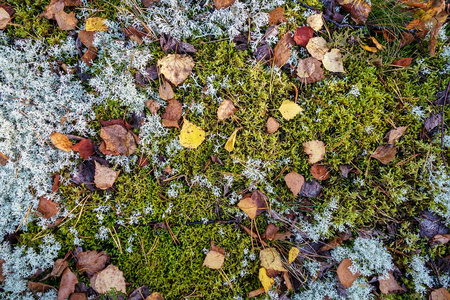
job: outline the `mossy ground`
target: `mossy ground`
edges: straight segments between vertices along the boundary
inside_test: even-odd
[[[287,70],[277,74],[270,66],[259,63],[252,66],[247,62],[251,52],[237,51],[229,41],[191,40],[198,51],[193,56],[195,63],[194,72],[199,83],[206,84],[208,76],[216,76],[217,96],[234,100],[239,109],[233,119],[217,123],[218,101],[203,93],[203,86],[196,86],[192,78],[185,80],[192,85],[184,90],[177,87],[174,98],[185,104],[203,103],[206,108],[203,114],[187,113],[185,117],[207,131],[208,136],[218,134],[228,137],[240,126],[234,151],[230,154],[222,147],[226,140],[218,138],[222,146],[217,148],[217,139],[206,139],[197,150],[183,149],[171,159],[171,166],[189,180],[201,173],[214,185],[221,185],[224,173],[234,177],[233,189],[237,192],[247,189],[252,182],[242,175],[248,158],[269,162],[270,171],[265,179],[255,185],[262,191],[270,184],[276,193],[269,196],[273,208],[279,211],[291,210],[305,218],[323,210],[333,198],[338,199],[339,207],[334,218],[336,223],[350,223],[354,236],[360,228],[376,229],[388,233],[387,224],[400,224],[396,236],[385,240],[398,267],[405,268],[408,254],[425,247],[426,243],[417,238],[418,226],[416,219],[420,211],[434,207],[427,175],[427,159],[432,155],[439,158],[441,149],[436,141],[437,133],[429,139],[422,136],[423,120],[411,113],[412,107],[421,106],[426,113],[437,111],[433,101],[437,91],[445,88],[448,80],[440,76],[444,62],[442,58],[431,58],[419,52],[417,43],[398,50],[396,42],[387,45],[389,49],[378,54],[370,54],[356,45],[346,43],[352,36],[358,39],[366,32],[341,28],[333,33],[331,44],[343,52],[346,74],[336,75],[325,72],[326,80],[302,87]],[[234,224],[208,224],[186,225],[186,222],[234,219],[239,209],[226,198],[213,196],[210,190],[188,185],[184,177],[170,178],[182,185],[177,198],[168,198],[167,191],[169,182],[158,183],[152,172],[152,165],[145,168],[134,166],[130,173],[122,172],[107,200],[105,192],[91,192],[82,186],[61,186],[61,193],[65,200],[64,204],[74,217],[61,225],[41,232],[38,226],[31,222],[27,232],[20,234],[20,243],[35,247],[45,234],[52,233],[63,246],[61,256],[74,249],[71,227],[76,229],[85,249],[106,251],[111,257],[111,261],[122,270],[131,290],[146,283],[151,291],[159,291],[168,299],[190,298],[229,299],[236,295],[246,296],[250,291],[261,287],[258,278],[259,261],[250,259],[250,253],[258,255],[260,248],[244,231]],[[289,157],[291,161],[283,172],[295,171],[310,179],[310,164],[301,144],[316,139],[325,142],[327,151],[324,161],[331,172],[331,178],[324,182],[322,196],[311,200],[312,212],[302,210],[304,199],[293,197],[280,174],[284,166],[278,162]],[[21,25],[8,30],[17,37],[26,37],[29,27],[39,36],[50,37],[50,43],[65,37],[50,21],[36,18],[48,1],[11,1],[17,12],[16,21]],[[394,161],[385,165],[369,157],[383,142],[383,136],[395,126],[409,126],[406,133],[397,144],[398,153]],[[223,273],[203,267],[204,249],[209,249],[211,241],[225,249],[227,254],[223,268]],[[292,121],[285,121],[278,110],[283,100],[294,99],[294,84],[299,92],[297,101],[304,111]],[[128,111],[112,100],[107,105],[95,109],[99,120],[122,118]],[[395,59],[411,56],[424,61],[405,68],[392,67],[388,64]],[[266,122],[271,115],[282,125],[277,133],[265,134]],[[349,164],[361,172],[344,179],[340,174],[339,165]],[[168,230],[155,228],[144,224],[165,221],[176,225],[171,226],[176,242]],[[100,224],[95,208],[106,204],[112,208]],[[179,136],[179,129],[171,129],[169,134],[159,143],[164,147]],[[433,257],[450,255],[450,249],[439,246],[430,250]],[[112,231],[107,240],[102,241],[95,237],[102,225]],[[268,219],[262,215],[255,220],[260,233],[264,232]],[[291,242],[271,242],[286,256]],[[126,221],[136,216],[139,211],[138,224],[116,225],[118,220]],[[165,55],[154,43],[155,62]],[[286,12],[297,17],[300,24],[304,22],[299,12],[292,12],[287,5]],[[211,154],[219,157],[225,165],[210,162]],[[230,85],[222,88],[218,83],[226,76]],[[412,289],[411,280],[405,277],[400,281]],[[141,213],[150,203],[153,209],[151,214]],[[358,97],[349,92],[355,87],[361,92]],[[100,130],[98,122],[92,122],[93,129]],[[383,62],[382,66],[372,64],[380,58]],[[131,252],[125,251],[133,237]],[[337,232],[329,231],[328,237],[333,238]],[[250,227],[250,221],[244,220],[241,224]],[[152,81],[152,85],[156,90],[160,83]],[[245,269],[249,273],[241,277],[240,272]],[[123,206],[120,212],[114,209],[119,204]],[[232,281],[228,286],[224,273]],[[169,213],[169,202],[174,206]],[[69,177],[68,170],[62,176]],[[404,299],[416,296],[409,294]]]

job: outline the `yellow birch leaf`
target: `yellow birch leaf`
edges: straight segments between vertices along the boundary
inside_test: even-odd
[[[206,136],[206,135],[205,131],[201,128],[192,123],[185,119],[184,120],[184,121],[182,129],[179,136],[180,144],[185,147],[188,148],[197,148],[204,140]]]
[[[273,270],[283,272],[287,271],[284,267],[280,256],[278,252],[275,248],[264,248],[266,249],[260,251],[260,256],[261,266],[262,266],[268,270]]]
[[[274,279],[269,277],[265,268],[260,268],[259,273],[259,277],[260,281],[263,286],[266,293],[268,292],[274,283],[275,282]]]
[[[232,134],[227,141],[225,145],[225,149],[229,152],[232,152],[234,149],[235,142],[237,133],[240,128],[237,128]]]
[[[292,247],[289,252],[289,264],[291,264],[294,260],[295,262],[295,260],[300,252],[298,248],[296,247]]]
[[[371,36],[370,38],[378,50],[382,50],[386,49],[386,46],[383,45],[378,42],[376,38]]]
[[[295,116],[303,110],[299,105],[292,101],[288,100],[284,100],[282,104],[279,108],[279,110],[282,115],[284,119],[289,120],[293,119]]]
[[[86,20],[85,29],[87,31],[106,31],[108,28],[106,24],[105,23],[106,19],[105,18],[97,17],[91,17],[93,18],[89,18]]]
[[[368,46],[366,45],[361,45],[363,44],[359,45],[365,50],[373,53],[375,53],[379,50],[375,47]]]
[[[69,138],[65,135],[61,133],[55,132],[54,132],[50,134],[50,137],[51,141],[56,148],[65,152],[70,152],[72,151],[71,147],[73,146],[72,142],[70,142]]]

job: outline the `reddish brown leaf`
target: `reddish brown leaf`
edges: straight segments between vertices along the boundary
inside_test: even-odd
[[[43,293],[51,289],[57,290],[53,286],[39,282],[35,282],[29,281],[27,285],[30,290],[36,293]]]
[[[449,242],[450,240],[450,234],[436,234],[432,239],[431,243],[436,244],[445,244]]]
[[[153,292],[152,294],[148,296],[145,300],[165,300],[162,295],[158,292]]]
[[[346,11],[350,12],[353,22],[354,20],[356,24],[362,24],[366,23],[368,17],[370,12],[371,12],[371,7],[367,2],[358,0],[339,0],[337,1]]]
[[[6,262],[2,259],[0,259],[0,283],[4,281],[6,278],[6,277],[3,273],[3,264]]]
[[[214,6],[218,9],[226,8],[232,5],[235,1],[236,0],[214,0]]]
[[[399,285],[394,277],[394,276],[391,272],[387,274],[389,275],[389,277],[385,279],[379,279],[379,283],[380,291],[384,294],[389,294],[403,292],[406,290],[400,286]]]
[[[82,139],[82,140],[73,146],[72,145],[72,150],[80,153],[80,156],[85,160],[92,156],[95,152],[94,151],[94,145],[92,140],[90,139]]]
[[[71,268],[66,268],[62,275],[62,276],[58,293],[57,300],[63,300],[69,297],[69,295],[75,291],[75,286],[78,282],[78,280],[76,276],[70,269]]]
[[[44,196],[41,196],[40,199],[37,210],[44,215],[45,218],[48,219],[56,215],[59,211],[58,207],[57,209],[58,204],[48,199]]]
[[[72,293],[69,298],[69,300],[86,300],[88,299],[86,293]]]
[[[354,274],[349,270],[349,268],[352,264],[351,260],[349,259],[344,259],[340,264],[337,270],[337,273],[339,281],[347,288],[351,287],[353,283],[360,275],[360,273],[358,272]]]
[[[376,151],[370,156],[378,160],[383,164],[386,164],[394,160],[397,151],[395,146],[393,145],[388,144],[388,145],[381,146],[376,149]]]
[[[286,184],[293,194],[295,197],[300,192],[305,182],[305,180],[303,176],[293,171],[287,174],[284,179],[286,183]]]
[[[392,65],[402,67],[406,67],[410,65],[412,61],[413,58],[411,57],[407,57],[409,58],[404,58],[396,60],[392,62]]]
[[[330,241],[325,245],[321,247],[318,251],[319,252],[328,251],[333,249],[337,247],[338,246],[342,245],[343,241],[340,237],[335,237],[334,239]]]
[[[95,49],[96,52],[96,50],[93,43],[96,32],[97,31],[92,31],[80,30],[78,34],[78,36],[85,47]]]
[[[267,129],[267,133],[271,134],[276,132],[280,126],[280,125],[273,117],[269,117],[266,124]]]
[[[311,166],[311,170],[310,170],[313,177],[318,180],[325,180],[329,178],[330,176],[330,174],[327,168],[323,165],[317,164],[313,164],[315,165]]]
[[[83,5],[81,1],[82,0],[64,0],[65,5],[66,7],[73,6],[81,6]]]
[[[129,28],[122,28],[122,29],[124,32],[130,39],[131,40],[139,45],[141,45],[143,42],[143,38],[147,36],[147,34],[131,26],[127,27]]]
[[[78,20],[76,17],[74,12],[67,13],[62,10],[60,11],[55,13],[55,18],[60,29],[63,30],[73,30],[75,29],[78,22]]]
[[[99,272],[104,269],[107,263],[110,259],[110,256],[103,252],[104,251],[99,252],[95,251],[85,251],[83,252],[78,252],[76,256],[77,260],[76,267],[80,274],[86,272],[88,278],[92,277],[95,274]]]
[[[295,43],[293,38],[293,34],[291,32],[287,32],[278,42],[274,50],[274,65],[280,68],[286,64],[291,55],[291,51],[292,47]]]
[[[269,26],[276,25],[279,23],[287,22],[287,20],[284,13],[284,9],[281,5],[280,7],[278,7],[269,12]]]
[[[103,126],[100,132],[100,136],[104,142],[100,146],[100,150],[103,154],[108,155],[120,155],[120,154],[128,156],[134,153],[137,147],[135,138],[131,131],[124,128],[123,125],[118,125]]]
[[[4,166],[8,163],[9,157],[7,157],[7,156],[0,152],[0,164]]]
[[[56,277],[60,277],[65,270],[68,266],[68,261],[67,261],[63,259],[57,259],[54,264],[53,268],[50,274],[52,276]]]
[[[94,47],[89,47],[88,49],[81,58],[81,59],[87,66],[91,66],[92,65],[94,60],[96,59],[97,55],[97,49]]]
[[[297,27],[295,34],[294,35],[294,41],[295,41],[297,45],[302,45],[300,46],[306,47],[306,46],[311,38],[313,37],[314,30],[311,28],[307,26]]]
[[[279,230],[279,227],[271,223],[267,226],[265,233],[264,233],[262,238],[265,239],[267,239],[273,241],[275,239],[276,235]]]
[[[253,298],[258,296],[264,293],[265,293],[265,289],[264,288],[260,288],[255,290],[254,290],[250,292],[249,293],[248,298]]]
[[[450,294],[447,289],[443,288],[441,288],[434,290],[430,295],[429,300],[450,300]]]
[[[54,19],[55,17],[55,13],[59,12],[63,10],[65,5],[64,0],[51,0],[50,4],[47,6],[45,10],[41,15],[42,16],[48,19]]]
[[[307,84],[316,82],[324,78],[323,70],[321,67],[321,62],[316,59],[317,58],[311,57],[309,57],[305,59],[300,59],[297,66],[297,75],[300,80],[300,82]]]
[[[60,176],[59,174],[56,174],[52,176],[54,181],[53,185],[52,186],[52,193],[56,193],[57,192],[59,188]]]
[[[174,99],[173,99],[171,100],[170,100],[168,105],[165,109],[165,110],[164,114],[160,117],[162,117],[162,125],[166,127],[174,127],[179,128],[178,121],[181,117],[182,113],[182,104],[178,101]]]

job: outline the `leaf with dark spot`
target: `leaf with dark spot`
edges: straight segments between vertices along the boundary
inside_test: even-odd
[[[316,180],[309,180],[304,183],[299,195],[310,198],[314,198],[318,197],[321,191],[322,187]]]
[[[442,120],[443,120],[442,115],[441,113],[436,113],[432,114],[424,120],[424,127],[427,132],[430,132],[440,124],[441,124]]]
[[[105,268],[107,263],[110,259],[109,255],[102,251],[99,252],[95,251],[86,251],[82,252],[78,252],[76,255],[77,260],[76,267],[80,274],[85,272],[89,278],[91,277]]]
[[[383,164],[386,164],[394,160],[397,152],[396,146],[388,144],[389,145],[379,146],[371,156],[372,157],[378,160]]]
[[[421,216],[422,217],[418,218],[419,224],[419,233],[421,237],[429,238],[430,239],[437,235],[438,234],[447,234],[449,230],[446,227],[440,220],[440,217],[439,217],[435,214],[429,211],[424,211]]]

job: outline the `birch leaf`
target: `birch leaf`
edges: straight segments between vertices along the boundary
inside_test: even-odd
[[[296,247],[292,247],[289,252],[289,264],[290,264],[297,258],[299,253],[300,253],[300,250]]]
[[[289,120],[293,119],[295,116],[303,110],[299,105],[292,101],[288,100],[284,100],[282,104],[279,108],[279,110],[282,115],[284,119]]]
[[[274,279],[269,277],[267,274],[267,270],[264,268],[260,268],[259,273],[259,277],[260,281],[263,286],[266,293],[268,292],[274,283],[275,281]]]
[[[206,136],[206,135],[205,131],[201,128],[192,123],[185,119],[183,125],[182,129],[179,136],[180,144],[185,147],[188,148],[192,148],[194,149],[198,147],[204,140]]]
[[[316,14],[309,16],[307,19],[307,23],[314,31],[318,31],[322,28],[324,24],[322,16],[322,14]]]
[[[70,152],[72,151],[71,147],[74,145],[70,141],[67,136],[61,133],[56,132],[52,132],[54,133],[50,134],[50,138],[53,145],[60,150],[64,151],[65,152]]]
[[[310,141],[303,144],[304,149],[305,153],[309,155],[309,159],[308,163],[313,164],[320,161],[324,158],[325,152],[325,146],[323,142],[322,141],[314,140],[315,141]]]
[[[277,250],[274,248],[264,248],[266,249],[260,251],[260,256],[261,266],[263,267],[267,270],[271,270],[283,272],[287,271],[284,267],[279,254]]]
[[[91,17],[93,18],[89,18],[86,20],[85,29],[87,31],[105,31],[109,29],[105,23],[106,19],[105,18],[97,17]]]
[[[331,51],[324,54],[322,63],[323,63],[325,69],[332,72],[336,72],[345,73],[345,72],[342,60],[342,56],[339,49],[331,49]]]
[[[159,72],[164,75],[166,79],[176,86],[182,83],[191,73],[194,66],[194,61],[191,56],[187,55],[170,54],[158,60]]]
[[[231,135],[227,141],[225,145],[225,149],[229,152],[232,152],[234,149],[234,147],[238,130],[240,130],[240,128],[237,128]]]

